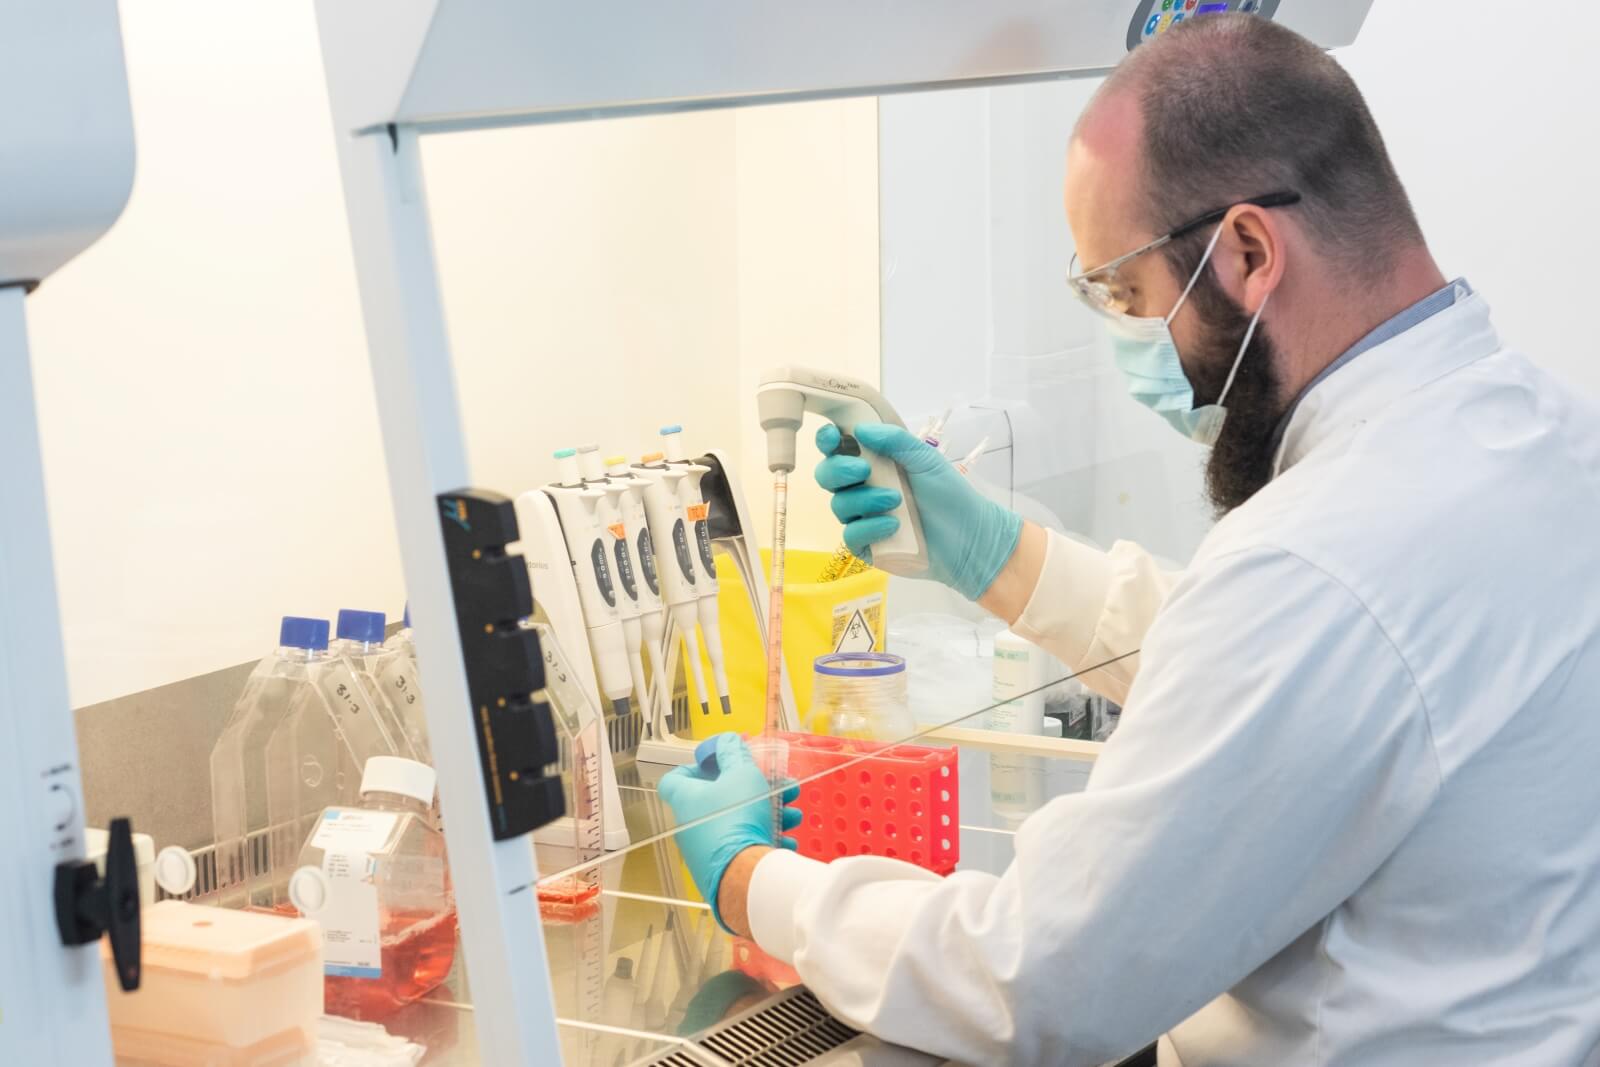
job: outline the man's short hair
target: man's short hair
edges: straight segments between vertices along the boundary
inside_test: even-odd
[[[1104,92],[1132,91],[1140,102],[1143,119],[1143,200],[1153,232],[1164,233],[1202,213],[1268,193],[1291,189],[1305,198],[1295,210],[1333,263],[1348,272],[1382,276],[1393,266],[1397,251],[1423,243],[1421,228],[1367,104],[1352,78],[1332,57],[1304,37],[1265,18],[1248,15],[1218,15],[1189,20],[1139,48],[1109,77]],[[1174,266],[1196,263],[1209,231],[1172,249]]]

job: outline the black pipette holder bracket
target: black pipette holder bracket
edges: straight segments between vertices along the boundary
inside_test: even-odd
[[[564,794],[558,770],[560,754],[551,708],[535,696],[544,690],[544,663],[536,632],[521,627],[519,621],[533,614],[534,603],[525,560],[505,549],[520,537],[512,500],[491,491],[466,489],[440,495],[437,500],[481,764],[495,840],[505,840],[526,834],[565,814]]]

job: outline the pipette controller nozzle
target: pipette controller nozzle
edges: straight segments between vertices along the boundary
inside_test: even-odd
[[[796,437],[801,425],[806,406],[805,395],[798,390],[767,386],[758,391],[757,398],[760,425],[766,433],[769,457],[769,470],[773,473],[789,473],[794,471],[796,463]]]

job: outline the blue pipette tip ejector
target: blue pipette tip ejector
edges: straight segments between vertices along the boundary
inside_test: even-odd
[[[660,433],[661,436],[668,436],[682,433],[682,425],[673,424],[661,428]]]
[[[577,454],[576,450],[571,448],[565,448],[555,452],[553,458],[558,460],[573,457]]]

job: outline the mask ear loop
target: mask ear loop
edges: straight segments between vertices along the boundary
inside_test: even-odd
[[[1270,291],[1263,300],[1260,307],[1251,322],[1230,373],[1216,403],[1219,407],[1224,404],[1239,371],[1248,348],[1253,338],[1272,294]]]
[[[1220,239],[1223,224],[1219,224],[1208,246],[1200,264],[1189,281],[1179,300],[1163,323],[1169,327],[1190,296],[1206,266],[1209,262]]]

